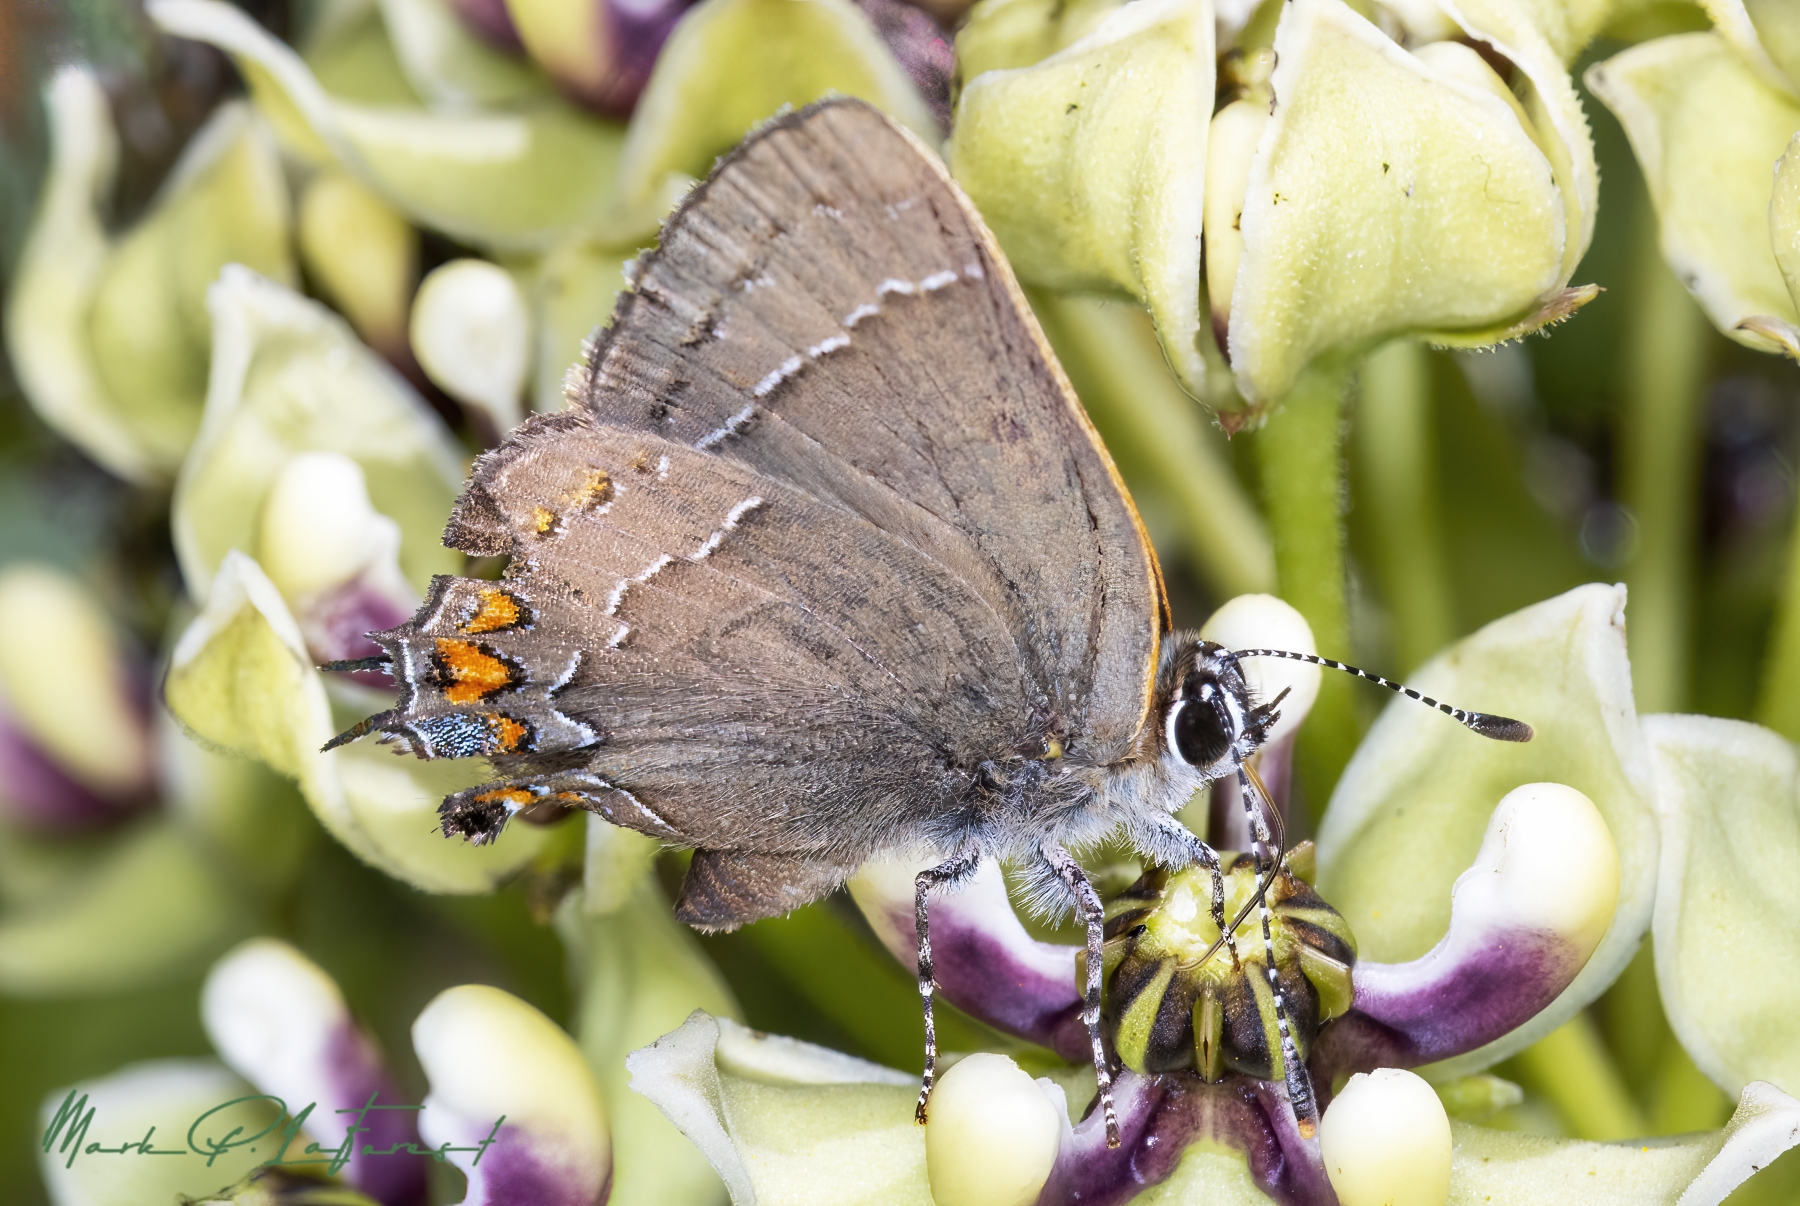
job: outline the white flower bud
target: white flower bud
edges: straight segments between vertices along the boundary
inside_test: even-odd
[[[1005,1055],[981,1053],[965,1057],[946,1072],[932,1093],[925,1136],[927,1169],[933,1200],[940,1206],[1025,1206],[1036,1201],[1052,1170],[1068,1121],[1051,1093],[1061,1093],[1032,1078]]]
[[[1458,881],[1453,893],[1452,931],[1467,923],[1551,932],[1563,938],[1585,959],[1599,943],[1611,923],[1619,898],[1620,872],[1617,852],[1609,829],[1595,805],[1584,793],[1560,783],[1533,783],[1512,790],[1496,806],[1475,862]]]
[[[311,451],[292,456],[282,467],[264,501],[258,550],[264,571],[290,603],[356,578],[379,561],[396,555],[401,536],[397,524],[373,509],[362,468],[355,461],[337,452]]]
[[[525,300],[510,274],[496,265],[479,259],[462,259],[442,265],[427,276],[414,297],[410,339],[418,361],[430,379],[459,402],[486,411],[502,435],[522,418],[521,397],[530,363],[530,326]]]
[[[1267,648],[1316,655],[1315,639],[1305,618],[1287,602],[1268,594],[1247,594],[1234,597],[1212,614],[1199,630],[1203,638],[1233,650]],[[1322,672],[1319,666],[1280,658],[1245,658],[1242,663],[1245,679],[1258,700],[1273,701],[1285,688],[1289,693],[1279,708],[1280,720],[1269,733],[1269,744],[1294,732],[1306,717],[1319,692]]]
[[[1420,1077],[1405,1070],[1386,1068],[1353,1076],[1329,1106],[1318,1129],[1321,1155],[1340,1206],[1441,1206],[1448,1200],[1452,1157],[1452,1138],[1448,1118],[1436,1092]]]
[[[611,1141],[605,1109],[587,1062],[572,1038],[538,1010],[503,990],[483,985],[463,985],[441,992],[414,1021],[413,1044],[432,1087],[420,1116],[420,1130],[427,1143],[469,1149],[449,1152],[448,1159],[464,1171],[470,1184],[465,1206],[519,1202],[593,1203],[603,1199],[612,1169]]]

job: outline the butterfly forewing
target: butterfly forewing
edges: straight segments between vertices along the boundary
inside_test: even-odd
[[[864,105],[838,102],[778,121],[735,153],[669,224],[598,352],[582,402],[607,421],[632,424],[743,462],[925,545],[1011,628],[1040,707],[1068,723],[1101,762],[1118,758],[1141,727],[1160,616],[1155,564],[1115,472],[1067,388],[988,233],[932,155],[886,118]],[[961,540],[919,529],[927,518],[943,521]]]

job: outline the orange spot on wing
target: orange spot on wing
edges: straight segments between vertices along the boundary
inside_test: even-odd
[[[610,474],[603,470],[595,470],[590,474],[579,488],[569,496],[569,501],[582,510],[587,510],[602,506],[611,501],[615,495],[615,487]]]
[[[461,626],[464,632],[476,634],[505,630],[518,626],[529,618],[527,610],[518,599],[504,591],[492,588],[484,588],[478,592],[478,606],[475,614]]]
[[[448,701],[459,704],[475,702],[515,684],[515,671],[497,656],[472,642],[448,638],[438,638],[436,642],[436,661],[447,683],[444,694]]]
[[[549,534],[557,522],[557,515],[546,508],[539,506],[534,508],[532,514],[534,530],[540,536]]]
[[[497,745],[496,752],[507,753],[517,752],[529,736],[530,730],[524,723],[499,713],[489,713],[484,717],[488,722],[493,732]]]
[[[535,803],[535,797],[527,790],[516,788],[503,788],[477,794],[473,798],[476,803],[487,803],[504,802],[522,808]]]

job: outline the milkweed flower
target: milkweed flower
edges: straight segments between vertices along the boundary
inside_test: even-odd
[[[1741,931],[1784,964],[1800,944],[1792,935],[1745,927],[1709,884],[1729,846],[1711,801],[1755,795],[1758,817],[1792,814],[1792,748],[1753,726],[1694,717],[1636,718],[1631,709],[1617,590],[1589,586],[1494,623],[1427,666],[1419,680],[1457,698],[1482,697],[1537,721],[1538,740],[1499,753],[1404,700],[1394,702],[1347,773],[1321,839],[1317,897],[1285,888],[1272,893],[1278,959],[1298,959],[1289,1008],[1323,1007],[1317,1023],[1302,1020],[1300,1049],[1327,1104],[1318,1133],[1299,1115],[1267,1046],[1234,1046],[1233,1034],[1273,1031],[1251,994],[1222,996],[1225,1054],[1209,1056],[1200,997],[1172,991],[1191,971],[1168,935],[1206,922],[1187,885],[1203,872],[1154,873],[1111,905],[1108,1011],[1123,1069],[1114,1083],[1123,1144],[1108,1149],[1100,1112],[1085,1113],[1093,1076],[1078,1064],[1031,1088],[1029,1075],[985,1061],[953,1111],[993,1137],[992,1155],[948,1138],[902,1136],[915,1082],[781,1040],[754,1038],[702,1014],[632,1059],[636,1082],[714,1161],[740,1204],[797,1201],[786,1178],[812,1151],[799,1119],[832,1108],[834,1152],[853,1151],[862,1185],[976,1186],[1021,1201],[1275,1200],[1300,1206],[1503,1194],[1529,1181],[1536,1202],[1582,1202],[1598,1165],[1643,1200],[1716,1201],[1800,1138],[1800,1103],[1784,1092],[1797,1044],[1752,1015],[1778,998],[1723,984],[1698,935]],[[1514,1134],[1447,1119],[1438,1095],[1567,1019],[1615,977],[1655,913],[1658,966],[1682,1037],[1741,1104],[1729,1126],[1670,1145],[1616,1147]],[[968,888],[933,907],[933,966],[944,997],[984,1022],[1078,1062],[1084,1056],[1076,948],[1031,938],[1011,909],[1000,875],[986,868]],[[912,959],[912,863],[868,867],[854,884],[857,903],[902,963]],[[1401,782],[1409,802],[1440,801],[1409,829],[1405,876],[1380,860]],[[1280,938],[1284,926],[1327,931],[1360,920],[1352,949],[1316,950]],[[1778,858],[1796,840],[1752,824]],[[1260,960],[1261,931],[1252,917],[1238,940]],[[1530,778],[1552,768],[1585,788]],[[1302,848],[1288,876],[1314,875]],[[1726,758],[1751,768],[1718,783]],[[1471,856],[1446,884],[1439,869]],[[1038,1116],[1065,1096],[1073,1111]]]
[[[1628,49],[1588,70],[1588,83],[1624,126],[1657,208],[1662,255],[1721,332],[1748,346],[1800,358],[1800,316],[1795,299],[1800,270],[1800,160],[1790,153],[1800,131],[1800,68],[1783,6],[1719,0],[1706,6],[1716,29],[1654,39]]]
[[[554,1206],[599,1206],[607,1200],[613,1162],[607,1115],[592,1074],[571,1037],[520,998],[488,985],[460,985],[441,992],[421,1011],[411,1029],[414,1049],[430,1087],[422,1102],[408,1103],[397,1090],[381,1052],[352,1016],[335,982],[291,945],[265,937],[242,945],[214,965],[202,994],[201,1017],[220,1059],[144,1063],[54,1094],[44,1102],[45,1137],[41,1165],[58,1200],[98,1206],[143,1202],[145,1193],[256,1202],[256,1173],[305,1176],[295,1190],[332,1185],[356,1192],[324,1201],[414,1206],[427,1200],[427,1165],[434,1159],[454,1164],[466,1178],[465,1206],[532,1201]],[[141,1140],[165,1158],[146,1163],[102,1140],[114,1133]]]
[[[1129,295],[1149,308],[1171,366],[1190,391],[1219,409],[1228,428],[1253,422],[1284,398],[1315,357],[1404,333],[1452,346],[1492,345],[1565,317],[1595,294],[1568,284],[1592,236],[1598,180],[1587,126],[1564,64],[1594,32],[1600,13],[1586,9],[1555,25],[1515,4],[1446,6],[1457,22],[1433,23],[1436,39],[1473,39],[1515,69],[1511,86],[1464,42],[1415,38],[1405,47],[1341,0],[1299,0],[1282,6],[1271,44],[1207,0],[1083,6],[1066,13],[1022,0],[987,0],[957,36],[963,83],[950,150],[953,170],[993,226],[1022,280],[1052,288]]]

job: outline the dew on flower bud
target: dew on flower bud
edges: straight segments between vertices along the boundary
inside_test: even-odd
[[[1225,918],[1244,916],[1229,941],[1206,959],[1222,931],[1214,916],[1210,870],[1196,866],[1175,872],[1153,869],[1108,905],[1106,959],[1109,976],[1106,1008],[1120,1059],[1135,1072],[1167,1072],[1192,1068],[1209,1082],[1236,1071],[1263,1079],[1282,1079],[1278,1022],[1259,910],[1250,907],[1261,884],[1256,863],[1248,855],[1224,855]],[[1284,866],[1266,890],[1276,976],[1297,1053],[1304,1060],[1320,1025],[1350,1009],[1355,945],[1347,924],[1314,890]]]
[[[1054,1164],[1069,1122],[1045,1082],[1038,1082],[1005,1055],[978,1053],[962,1058],[943,1075],[932,1095],[925,1136],[927,1169],[933,1200],[940,1206],[1024,1206],[1037,1200]]]
[[[1320,1148],[1327,1174],[1341,1206],[1441,1206],[1448,1200],[1452,1154],[1452,1138],[1446,1111],[1432,1087],[1415,1073],[1384,1067],[1371,1073],[1353,1075],[1325,1112],[1319,1131]]]

